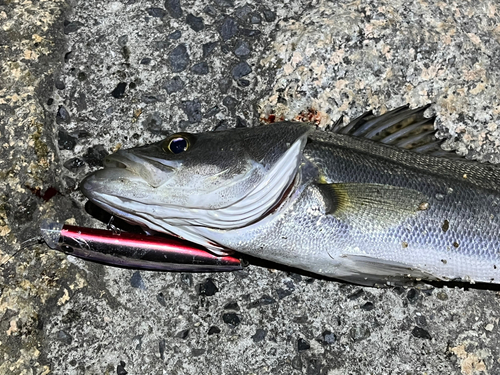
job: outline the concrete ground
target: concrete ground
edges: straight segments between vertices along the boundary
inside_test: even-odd
[[[446,285],[423,291],[410,288],[367,288],[254,265],[235,273],[199,274],[145,272],[107,267],[65,256],[35,242],[43,216],[83,226],[103,226],[84,211],[85,200],[76,187],[85,174],[99,167],[101,157],[119,148],[147,144],[175,131],[201,131],[255,125],[260,121],[310,117],[325,128],[342,116],[344,122],[372,108],[377,114],[407,103],[414,107],[433,102],[429,113],[437,116],[436,123],[449,148],[483,161],[500,162],[500,8],[495,1],[476,2],[379,0],[375,1],[165,0],[82,1],[42,0],[0,0],[0,374],[467,374],[500,374],[499,296],[496,289]]]

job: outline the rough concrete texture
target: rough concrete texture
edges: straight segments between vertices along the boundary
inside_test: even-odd
[[[437,115],[436,123],[451,148],[482,160],[499,161],[500,9],[496,2],[312,1],[246,1],[230,0],[189,1],[58,1],[0,0],[0,265],[0,374],[413,374],[500,374],[499,293],[491,289],[468,289],[447,285],[425,291],[399,288],[366,288],[253,265],[240,272],[221,274],[183,274],[134,271],[101,266],[62,255],[34,242],[42,216],[87,226],[103,226],[83,211],[84,199],[77,190],[78,181],[89,171],[98,168],[100,157],[119,148],[146,144],[177,130],[198,131],[256,125],[260,119],[270,121],[281,118],[310,119],[325,127],[344,115],[344,123],[370,108],[379,113],[409,102],[413,106],[434,103],[429,112]]]

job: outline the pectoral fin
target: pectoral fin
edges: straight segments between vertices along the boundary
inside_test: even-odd
[[[355,183],[339,183],[337,184],[326,184],[318,185],[325,199],[326,205],[326,214],[332,215],[342,221],[347,222],[356,228],[382,229],[400,224],[404,220],[416,214],[429,208],[429,204],[426,196],[415,190],[395,186],[379,184]]]

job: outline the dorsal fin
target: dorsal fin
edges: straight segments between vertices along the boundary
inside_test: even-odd
[[[402,106],[386,113],[380,116],[376,116],[370,111],[363,114],[349,123],[346,127],[342,127],[341,121],[337,122],[330,131],[335,133],[348,135],[372,140],[380,143],[435,156],[454,158],[461,157],[454,152],[448,152],[441,149],[440,147],[444,140],[437,139],[434,124],[435,117],[426,118],[423,113],[429,108],[430,104],[414,109],[410,109],[408,105]]]

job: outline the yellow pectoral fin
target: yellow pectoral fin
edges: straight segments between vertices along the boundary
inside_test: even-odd
[[[347,221],[357,228],[370,228],[370,229],[391,227],[399,224],[406,219],[420,212],[429,209],[429,205],[427,197],[423,194],[415,190],[390,185],[363,183],[337,183],[335,184],[320,184],[318,186],[324,197],[327,204],[326,213],[336,217],[340,220]]]

